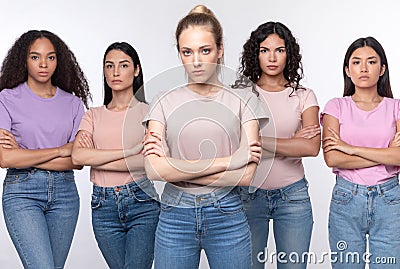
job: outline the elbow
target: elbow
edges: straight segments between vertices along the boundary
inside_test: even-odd
[[[328,167],[333,168],[337,166],[337,163],[334,158],[330,157],[325,155],[324,158],[325,162]]]
[[[156,165],[154,165],[154,160],[152,163],[147,156],[144,159],[144,166],[147,178],[154,181],[167,181],[168,176],[161,173],[156,169]]]
[[[8,162],[2,158],[0,161],[0,167],[3,168],[8,168],[9,166]]]
[[[84,160],[81,158],[80,158],[79,154],[77,154],[73,152],[72,152],[71,156],[72,164],[75,166],[84,166]]]
[[[309,156],[312,157],[317,157],[318,156],[320,151],[320,147],[316,147],[315,149],[312,149]]]

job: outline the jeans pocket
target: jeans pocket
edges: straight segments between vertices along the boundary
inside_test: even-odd
[[[243,211],[243,204],[239,196],[235,196],[229,199],[222,199],[217,201],[214,206],[216,207],[221,214],[224,214],[229,215],[238,213]]]
[[[145,202],[154,200],[158,201],[158,196],[154,188],[152,189],[148,188],[145,190],[143,190],[139,188],[138,190],[132,193],[132,195],[135,199],[136,201],[141,202]]]
[[[31,174],[29,173],[22,173],[20,174],[7,174],[4,181],[3,185],[5,186],[5,185],[21,183],[26,181],[29,180]]]
[[[398,184],[397,186],[391,189],[384,192],[383,195],[383,199],[387,204],[392,205],[400,203],[400,187]]]
[[[309,187],[305,186],[304,187],[298,190],[291,192],[284,193],[285,199],[290,203],[303,203],[308,202],[310,201],[310,197],[308,192],[308,188]]]
[[[91,197],[91,206],[92,210],[94,210],[100,208],[102,205],[102,200],[100,195],[93,193]]]
[[[346,189],[338,185],[335,185],[333,190],[332,195],[331,201],[338,204],[345,205],[349,203],[352,199],[353,198],[353,194],[351,190]]]

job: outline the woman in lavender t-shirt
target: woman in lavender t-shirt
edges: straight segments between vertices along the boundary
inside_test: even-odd
[[[358,39],[351,44],[346,53],[343,66],[344,86],[344,97],[331,99],[326,105],[321,115],[321,121],[323,125],[323,141],[324,157],[327,164],[336,175],[336,183],[333,190],[329,215],[329,241],[332,252],[343,259],[332,259],[332,268],[364,268],[366,262],[370,261],[369,268],[399,268],[392,261],[383,265],[380,261],[389,259],[400,261],[400,188],[398,182],[398,176],[400,161],[400,144],[398,133],[400,129],[400,101],[393,98],[390,84],[388,63],[384,50],[379,42],[372,37]],[[369,244],[369,252],[367,255],[367,244]]]
[[[213,13],[204,6],[197,6],[178,23],[176,34],[178,52],[188,77],[188,83],[181,87],[162,93],[153,101],[145,121],[148,125],[149,134],[145,142],[145,169],[150,179],[167,181],[162,196],[162,208],[156,233],[155,248],[155,268],[198,268],[201,250],[206,252],[210,268],[236,268],[245,269],[251,267],[251,250],[250,233],[236,184],[249,185],[253,177],[261,152],[258,134],[259,130],[258,120],[268,117],[260,108],[257,96],[247,89],[233,90],[223,85],[219,80],[218,69],[223,57],[222,28]],[[161,143],[165,141],[169,151],[164,154]]]
[[[0,130],[1,134],[0,161],[1,167],[8,168],[3,190],[3,212],[8,231],[23,264],[24,268],[38,268],[45,269],[63,268],[69,251],[77,221],[79,209],[79,198],[72,169],[80,169],[82,166],[73,166],[71,159],[72,144],[84,111],[84,106],[90,98],[89,88],[84,76],[73,54],[59,37],[50,32],[32,30],[23,34],[10,49],[2,65],[0,80]]]

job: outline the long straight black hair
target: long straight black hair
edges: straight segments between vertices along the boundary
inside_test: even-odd
[[[368,46],[370,47],[379,55],[380,59],[381,67],[385,65],[385,71],[383,75],[379,78],[377,86],[377,90],[379,95],[383,97],[393,98],[393,94],[391,90],[389,75],[389,70],[387,58],[384,50],[382,46],[375,38],[371,37],[364,38],[360,38],[354,41],[349,47],[346,53],[344,60],[343,67],[344,87],[344,91],[343,96],[352,96],[355,92],[355,86],[350,77],[347,76],[346,70],[349,66],[350,57],[356,49]]]
[[[146,103],[143,84],[143,76],[142,67],[140,61],[139,56],[136,50],[129,44],[125,42],[115,42],[109,46],[106,50],[104,54],[103,63],[103,67],[105,66],[105,62],[107,54],[112,50],[119,50],[130,56],[133,62],[135,68],[140,68],[138,76],[133,78],[133,93],[138,101]],[[103,73],[104,81],[104,100],[103,105],[107,105],[111,102],[112,98],[112,90],[108,84]]]

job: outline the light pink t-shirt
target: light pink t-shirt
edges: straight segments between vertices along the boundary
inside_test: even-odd
[[[396,124],[399,119],[400,107],[400,100],[389,98],[384,98],[377,107],[370,111],[366,111],[359,109],[350,96],[339,98],[334,98],[327,103],[324,110],[321,114],[321,125],[324,113],[330,115],[338,119],[340,128],[340,136],[343,141],[351,145],[363,147],[378,148],[388,148],[396,132]],[[357,169],[344,169],[334,168],[333,172],[351,182],[358,184],[369,186],[380,184],[397,174],[399,170],[398,166],[382,165],[378,165],[372,167]]]
[[[269,92],[257,87],[257,90],[269,107],[275,127],[275,130],[269,126],[262,128],[261,133],[262,136],[282,138],[292,138],[296,132],[302,128],[302,113],[307,109],[314,106],[318,106],[317,98],[312,90],[307,88],[300,88],[296,91],[289,87],[279,92]],[[273,159],[262,159],[257,169],[255,180],[255,185],[262,183],[261,188],[270,190],[284,187],[296,182],[304,177],[304,170],[301,158],[289,157],[276,157]]]
[[[145,130],[141,123],[143,119],[148,111],[148,105],[144,103],[140,102],[131,108],[125,111],[121,111],[117,112],[108,110],[105,106],[90,108],[83,117],[80,125],[79,130],[84,130],[92,134],[94,145],[96,149],[118,149],[129,148],[134,146],[141,142],[145,134]],[[104,187],[109,187],[123,185],[144,177],[145,175],[144,164],[142,169],[136,171],[126,172],[111,171],[101,170],[91,167],[90,174],[91,181],[96,185]]]
[[[148,114],[144,122],[151,120],[158,121],[165,125],[166,133],[166,141],[170,152],[170,156],[174,158],[191,160],[210,159],[229,156],[233,154],[239,147],[241,136],[241,125],[249,120],[260,119],[261,126],[267,123],[269,116],[262,107],[262,103],[256,95],[249,89],[232,89],[226,88],[211,96],[203,96],[198,94],[186,87],[182,87],[166,92],[162,93],[154,99]],[[174,185],[186,188],[185,191],[192,193],[208,193],[217,189],[214,187],[207,187],[187,182],[179,182]]]

